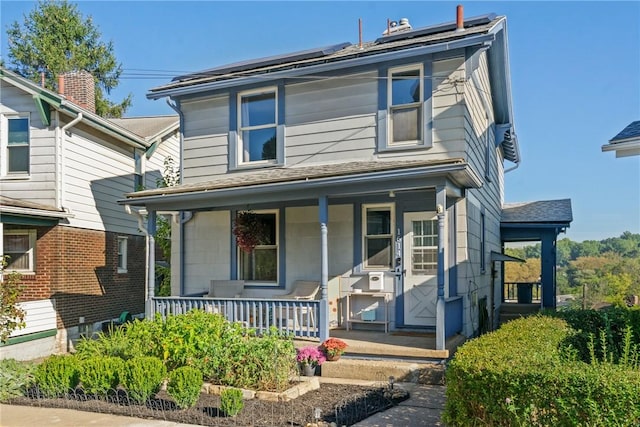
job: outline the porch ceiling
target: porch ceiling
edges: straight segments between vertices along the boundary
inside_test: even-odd
[[[408,160],[349,162],[330,164],[272,168],[259,171],[235,172],[222,176],[216,180],[156,189],[127,194],[127,199],[118,201],[119,203],[159,210],[179,210],[234,206],[248,203],[255,204],[281,201],[308,200],[325,196],[334,197],[390,191],[410,190],[440,186],[444,186],[451,195],[458,196],[463,188],[479,188],[483,182],[469,165],[461,159],[450,159],[445,161]]]

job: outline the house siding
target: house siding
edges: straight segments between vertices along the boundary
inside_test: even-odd
[[[29,114],[30,132],[30,173],[28,177],[16,179],[9,179],[0,176],[0,184],[3,196],[55,207],[56,201],[55,170],[55,132],[44,125],[32,97],[21,90],[3,81],[1,87],[2,99],[0,105],[0,114],[4,115]],[[7,129],[3,128],[5,123],[3,119],[0,123],[0,134],[5,141]],[[0,161],[6,162],[5,151],[0,154]]]
[[[63,204],[74,216],[68,220],[71,226],[91,229],[133,234],[137,233],[137,224],[135,218],[125,212],[124,208],[116,204],[117,200],[124,198],[124,194],[133,191],[133,177],[134,165],[133,148],[114,144],[99,137],[84,126],[73,127],[71,136],[66,136],[63,143],[64,151],[63,184],[64,191]]]
[[[146,189],[156,188],[159,181],[162,180],[165,169],[164,161],[170,156],[175,162],[176,170],[179,170],[180,153],[179,150],[179,141],[177,133],[175,132],[161,140],[157,148],[150,157],[146,159],[145,166],[145,170],[144,185]]]
[[[503,192],[503,172],[501,160],[495,147],[495,124],[488,73],[487,54],[481,53],[475,78],[468,76],[464,88],[464,101],[465,111],[463,128],[467,147],[467,161],[484,182],[482,188],[468,190],[464,208],[462,230],[458,229],[459,247],[459,260],[466,260],[466,268],[460,268],[458,274],[460,287],[459,292],[471,296],[465,300],[465,312],[477,314],[464,320],[464,329],[467,336],[472,335],[478,326],[478,311],[477,302],[480,298],[487,297],[488,311],[492,302],[497,310],[501,302],[499,286],[495,286],[491,297],[491,266],[490,255],[491,251],[501,251],[500,220]],[[482,215],[485,219],[484,253],[481,253]],[[489,144],[489,169],[487,172],[487,144]],[[484,258],[485,270],[481,270],[482,256]],[[494,278],[498,284],[499,277]]]
[[[227,172],[229,159],[228,146],[229,118],[229,96],[181,102],[181,107],[184,114],[184,143],[182,164],[183,168],[183,184],[209,180],[213,177]]]

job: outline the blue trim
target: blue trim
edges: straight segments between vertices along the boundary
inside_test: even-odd
[[[354,229],[353,237],[354,235],[353,256],[353,273],[360,273],[363,271],[362,248],[362,220],[361,216],[362,206],[362,201],[354,201],[353,204],[354,209],[353,213],[354,217],[353,219]]]
[[[446,307],[445,312],[445,338],[449,338],[462,330],[463,318],[463,299],[460,295],[460,297],[449,298],[445,300]]]
[[[433,109],[433,81],[432,77],[433,73],[433,62],[430,57],[428,60],[423,62],[423,95],[424,99],[423,104],[423,115],[424,119],[423,136],[423,147],[425,148],[432,147],[433,143],[433,120],[434,116]]]
[[[387,80],[388,70],[388,66],[383,65],[378,68],[378,102],[377,125],[376,129],[377,133],[377,147],[378,151],[382,151],[387,148],[388,131],[387,124],[387,98],[388,84]]]
[[[449,229],[449,245],[448,249],[449,257],[449,293],[450,297],[458,295],[458,278],[457,271],[458,267],[456,250],[457,246],[457,237],[456,218],[457,214],[456,205],[454,204],[447,209]]]
[[[285,214],[286,210],[279,207],[278,212],[279,225],[278,226],[279,230],[278,252],[279,264],[278,287],[281,288],[286,288],[286,248],[285,227],[286,221]]]
[[[233,208],[230,212],[230,221],[229,226],[231,231],[230,248],[231,253],[230,266],[230,280],[238,280],[238,252],[237,243],[234,235],[233,234],[234,218],[236,218],[238,210]]]
[[[238,168],[238,141],[239,141],[237,129],[237,100],[238,90],[231,90],[229,93],[229,123],[228,146],[228,170],[232,170]]]

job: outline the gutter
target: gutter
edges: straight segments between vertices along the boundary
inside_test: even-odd
[[[0,211],[2,213],[15,214],[17,215],[34,216],[50,218],[56,218],[61,219],[70,218],[74,217],[74,214],[67,212],[60,212],[44,210],[40,209],[24,208],[9,206],[1,206]]]
[[[369,55],[356,58],[321,64],[290,70],[275,71],[267,74],[263,74],[199,84],[195,83],[187,86],[163,89],[147,93],[146,98],[151,99],[158,99],[169,96],[176,97],[255,83],[264,83],[275,80],[315,73],[319,73],[372,64],[391,60],[400,59],[463,48],[493,42],[497,36],[491,32],[487,34],[482,34],[463,39],[414,48]]]

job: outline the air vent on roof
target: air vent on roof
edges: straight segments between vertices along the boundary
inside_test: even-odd
[[[337,52],[351,45],[348,41],[334,45],[311,49],[284,54],[238,62],[221,66],[191,74],[176,77],[171,81],[181,81],[226,74],[235,72],[252,70],[254,69],[302,60],[320,58]]]
[[[410,31],[412,28],[407,18],[401,18],[399,22],[395,21],[387,21],[387,28],[382,34],[382,36],[386,36],[400,32],[406,31]]]
[[[398,33],[391,33],[390,35],[381,37],[375,40],[375,43],[379,44],[392,42],[394,41],[412,38],[424,36],[455,30],[457,26],[455,21],[424,27],[413,30],[405,31]],[[492,13],[484,15],[469,18],[464,20],[464,27],[468,28],[479,25],[484,25],[489,23],[496,18],[496,13]]]

